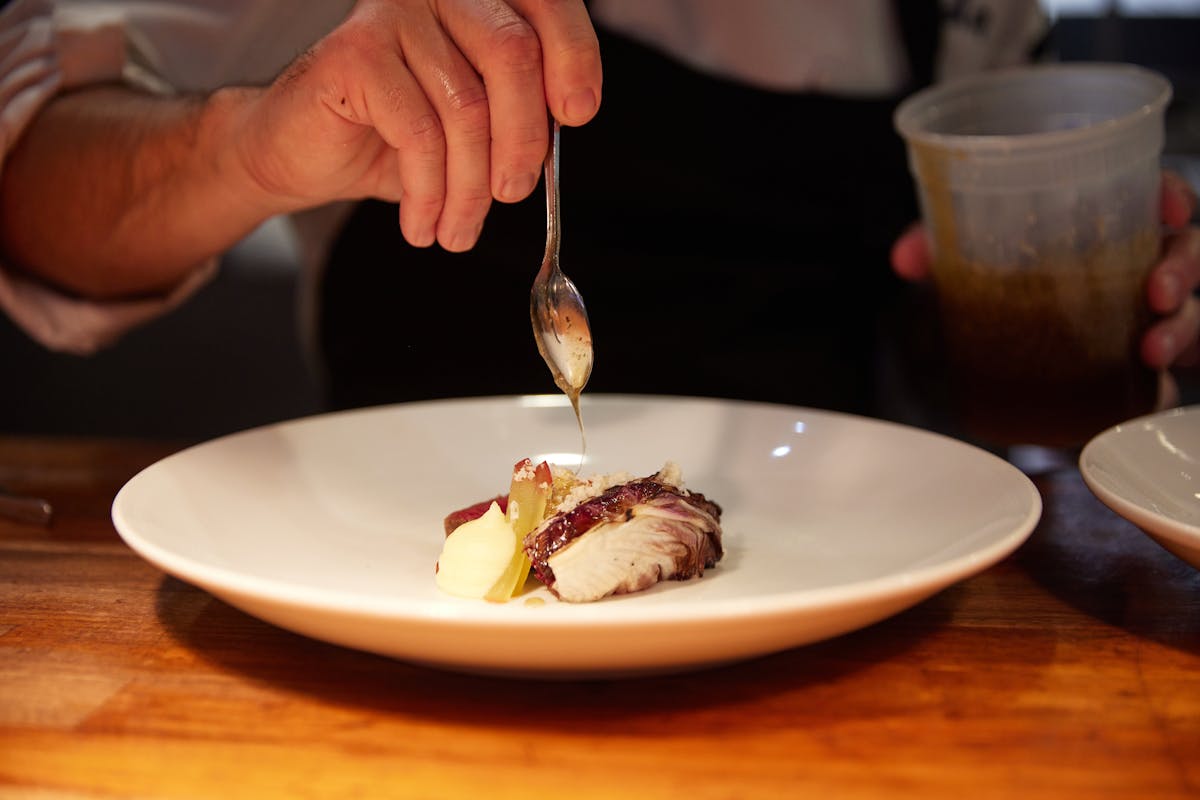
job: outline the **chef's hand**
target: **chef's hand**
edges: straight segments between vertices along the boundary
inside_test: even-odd
[[[596,37],[582,0],[360,0],[343,23],[290,65],[269,88],[247,98],[243,89],[231,105],[239,109],[239,161],[265,191],[301,207],[337,199],[370,196],[400,203],[400,228],[410,244],[462,251],[474,246],[492,199],[510,203],[528,196],[536,186],[548,144],[548,111],[565,125],[581,125],[597,112],[601,95],[601,63]]]
[[[1195,294],[1200,282],[1200,228],[1188,224],[1197,206],[1197,195],[1180,176],[1170,172],[1163,172],[1161,205],[1163,220],[1168,230],[1159,262],[1153,268],[1147,282],[1147,299],[1150,309],[1160,317],[1146,332],[1141,343],[1141,355],[1146,365],[1156,370],[1165,370],[1173,366],[1190,366],[1200,362],[1200,301]],[[930,247],[923,226],[915,222],[894,244],[891,253],[892,267],[900,277],[915,281],[927,279],[931,265]]]

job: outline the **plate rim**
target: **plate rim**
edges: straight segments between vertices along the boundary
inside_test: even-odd
[[[1097,434],[1088,441],[1080,452],[1078,463],[1081,476],[1091,492],[1114,512],[1151,535],[1188,547],[1200,547],[1200,526],[1172,518],[1129,498],[1106,483],[1100,470],[1098,454],[1103,447],[1111,447],[1113,441],[1129,434],[1129,429],[1176,417],[1200,415],[1200,404],[1168,409],[1136,417],[1112,426]]]

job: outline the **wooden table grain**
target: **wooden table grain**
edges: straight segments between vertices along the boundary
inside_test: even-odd
[[[1035,479],[1046,505],[1042,521],[1026,545],[1000,564],[889,620],[832,640],[740,664],[689,674],[619,681],[541,682],[475,677],[435,671],[306,639],[259,621],[152,567],[122,544],[109,519],[110,502],[125,479],[177,447],[163,442],[0,438],[0,486],[47,497],[57,514],[48,528],[0,521],[0,797],[65,798],[397,797],[740,798],[1171,798],[1200,796],[1200,575],[1096,502],[1070,466]]]

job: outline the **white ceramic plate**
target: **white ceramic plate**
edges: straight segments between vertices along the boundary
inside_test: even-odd
[[[1079,464],[1085,482],[1097,497],[1114,511],[1141,528],[1165,548],[1193,566],[1200,568],[1200,406],[1190,406],[1135,419],[1104,431],[1089,442],[1081,452]]]
[[[723,505],[726,557],[701,579],[661,584],[648,591],[583,605],[557,602],[543,587],[503,605],[442,595],[433,581],[445,513],[506,491],[513,463],[527,455],[577,466],[580,441],[574,416],[561,396],[468,399],[400,405],[308,418],[228,436],[172,455],[133,477],[113,502],[114,524],[129,546],[158,567],[266,621],[315,638],[429,665],[468,671],[550,677],[616,676],[687,669],[771,653],[851,631],[900,611],[1007,556],[1025,540],[1040,517],[1041,499],[1027,477],[997,457],[952,439],[867,419],[792,407],[685,398],[590,395],[583,399],[588,442],[584,474],[622,470],[651,475],[669,458],[681,465],[686,485]]]

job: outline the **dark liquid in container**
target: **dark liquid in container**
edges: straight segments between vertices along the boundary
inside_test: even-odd
[[[1145,278],[1158,252],[1158,237],[1149,235],[1043,269],[1000,269],[959,262],[939,263],[935,269],[953,410],[966,434],[995,445],[1034,444],[1055,447],[1079,446],[1107,427],[1154,410],[1159,376],[1142,364],[1139,353],[1140,339],[1150,320],[1145,297]]]
[[[1091,374],[1066,381],[1055,380],[1050,373],[1040,379],[1014,377],[1002,379],[967,368],[954,369],[952,399],[959,424],[973,438],[995,445],[1035,444],[1050,447],[1071,447],[1080,445],[1108,427],[1151,411],[1157,398],[1158,376],[1150,370],[1134,366],[1098,369]]]

